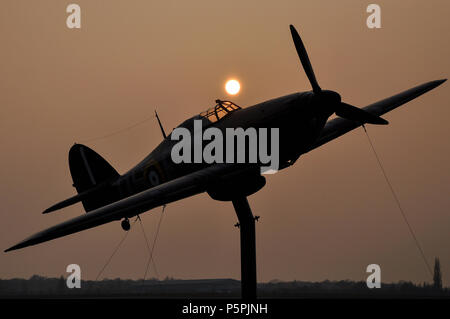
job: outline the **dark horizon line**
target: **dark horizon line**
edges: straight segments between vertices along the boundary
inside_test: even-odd
[[[116,280],[137,282],[142,281],[156,281],[160,282],[169,281],[231,281],[240,282],[240,279],[230,278],[193,278],[189,279],[183,278],[176,278],[169,276],[162,279],[154,277],[143,279],[145,278],[140,278],[136,279],[116,277],[114,278],[104,278],[100,280],[90,279],[81,279],[81,282],[95,282],[112,281]],[[351,283],[365,283],[366,281],[362,280],[340,279],[325,279],[320,281],[300,280],[295,279],[293,280],[281,280],[276,278],[269,281],[262,282],[258,282],[258,284],[274,284],[297,283],[307,283],[311,284],[332,283],[346,282]],[[27,278],[22,278],[16,277],[5,279],[0,277],[0,281],[21,280],[31,281],[32,280],[54,280],[67,279],[67,278],[62,275],[59,277],[48,277],[35,274]],[[415,282],[406,280],[399,280],[395,282],[381,282],[381,285],[388,285],[411,284],[415,286],[424,286],[425,283],[429,287],[433,285],[432,281]],[[450,288],[450,286],[442,286],[442,289]]]

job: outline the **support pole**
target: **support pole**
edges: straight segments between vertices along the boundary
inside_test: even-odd
[[[239,221],[241,258],[241,284],[242,290],[241,295],[243,299],[256,299],[257,282],[256,265],[256,253],[255,230],[255,220],[247,199],[244,195],[243,197],[235,198],[232,202]]]

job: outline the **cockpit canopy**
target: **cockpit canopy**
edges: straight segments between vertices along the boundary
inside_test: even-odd
[[[231,113],[242,108],[230,101],[226,101],[216,100],[216,105],[201,113],[200,112],[200,117],[204,118],[213,123],[218,121],[222,118]]]

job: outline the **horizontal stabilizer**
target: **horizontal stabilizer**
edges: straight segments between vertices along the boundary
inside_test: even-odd
[[[101,191],[105,188],[107,184],[101,184],[98,186],[78,194],[74,196],[64,200],[48,208],[44,211],[43,210],[43,214],[45,214],[64,208],[84,200],[95,194],[100,192]]]

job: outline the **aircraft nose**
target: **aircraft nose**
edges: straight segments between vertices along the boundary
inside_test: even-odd
[[[325,90],[320,93],[320,98],[323,102],[332,104],[336,104],[341,102],[341,96],[337,92],[328,90]]]
[[[324,90],[319,93],[315,93],[313,99],[315,107],[320,112],[324,112],[326,116],[328,116],[335,112],[335,108],[341,103],[341,96],[336,92],[328,90]]]

